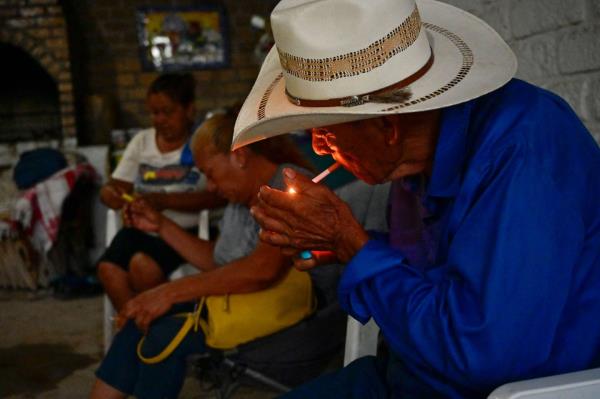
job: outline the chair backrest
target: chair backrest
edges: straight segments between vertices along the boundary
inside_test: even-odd
[[[363,325],[348,315],[347,321],[345,347],[344,358],[344,366],[361,357],[371,355],[377,355],[379,328],[372,318],[367,324]]]

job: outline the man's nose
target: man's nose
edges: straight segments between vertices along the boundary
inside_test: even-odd
[[[333,153],[333,152],[329,147],[326,140],[325,139],[321,134],[313,133],[312,136],[312,147],[314,152],[318,155],[327,155]]]

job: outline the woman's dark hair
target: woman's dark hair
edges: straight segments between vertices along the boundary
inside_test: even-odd
[[[194,103],[195,97],[195,80],[192,74],[188,73],[167,73],[161,75],[153,81],[149,88],[148,87],[147,95],[162,93],[166,95],[174,101],[184,106],[187,106]]]
[[[218,113],[213,116],[204,122],[196,131],[193,138],[192,148],[212,144],[219,153],[226,154],[230,152],[235,122],[239,111],[239,106],[233,106],[224,113]],[[302,154],[292,139],[287,135],[280,135],[250,144],[246,146],[256,153],[261,155],[270,161],[276,164],[291,163],[299,166],[314,172],[314,167]]]

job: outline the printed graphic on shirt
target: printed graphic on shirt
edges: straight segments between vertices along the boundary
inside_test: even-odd
[[[200,178],[200,174],[196,167],[176,164],[168,165],[161,167],[157,167],[146,164],[140,164],[138,176],[135,183],[135,190],[138,192],[180,192],[197,191]]]

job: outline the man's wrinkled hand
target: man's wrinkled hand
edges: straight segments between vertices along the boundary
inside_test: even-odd
[[[344,262],[350,259],[356,252],[368,239],[365,232],[354,218],[349,207],[325,186],[313,183],[309,178],[290,169],[284,169],[284,179],[288,188],[293,188],[295,193],[285,192],[264,186],[260,189],[258,203],[251,210],[253,215],[261,227],[260,237],[263,241],[275,246],[295,248],[301,250],[323,250],[335,252],[338,258]],[[300,267],[310,267],[311,262],[298,263]]]

